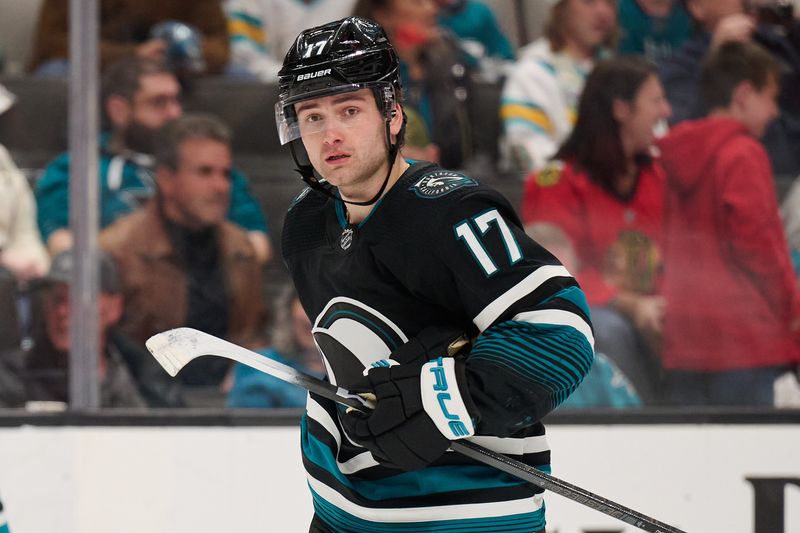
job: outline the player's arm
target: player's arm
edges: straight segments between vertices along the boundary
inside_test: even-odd
[[[563,402],[579,385],[590,369],[593,358],[593,338],[583,293],[576,285],[558,290],[549,300],[527,309],[518,309],[512,318],[491,325],[480,334],[465,363],[465,369],[469,394],[480,416],[478,432],[502,437],[510,435],[536,422]]]
[[[449,243],[444,234],[438,248],[454,275],[461,306],[466,310],[479,334],[465,363],[468,392],[479,414],[478,433],[506,436],[534,423],[561,403],[575,390],[589,370],[593,357],[593,338],[587,303],[584,294],[568,271],[549,253],[525,234],[515,214],[505,200],[493,193],[477,192],[454,205],[445,225],[452,225],[456,238]]]
[[[568,397],[588,372],[593,356],[593,341],[585,298],[572,277],[550,254],[526,237],[509,205],[492,205],[480,200],[462,205],[449,220],[453,230],[443,232],[445,241],[428,242],[429,250],[438,250],[442,256],[428,265],[441,265],[440,272],[430,272],[430,278],[451,279],[460,301],[451,302],[454,316],[461,310],[470,313],[480,334],[467,357],[450,357],[451,341],[441,328],[433,328],[439,343],[416,338],[391,355],[392,364],[369,369],[363,389],[374,393],[378,407],[370,414],[351,413],[342,420],[349,435],[366,447],[384,464],[406,470],[421,468],[438,458],[448,448],[450,441],[478,434],[509,435],[534,423]],[[451,237],[457,246],[445,242]]]

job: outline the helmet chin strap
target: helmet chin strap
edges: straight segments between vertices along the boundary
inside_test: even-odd
[[[300,139],[295,140],[290,143],[290,150],[297,167],[296,171],[301,175],[301,179],[311,188],[320,192],[333,199],[348,204],[360,206],[367,206],[372,205],[380,199],[387,187],[397,155],[399,151],[399,142],[391,143],[390,122],[388,118],[385,122],[385,131],[388,150],[388,160],[389,166],[385,177],[378,192],[369,200],[360,202],[354,201],[344,200],[337,193],[337,188],[326,182],[324,183],[319,181],[316,176],[312,165],[301,163],[297,152],[296,143],[303,143]],[[405,114],[403,114],[403,124],[397,138],[402,139],[406,124]]]

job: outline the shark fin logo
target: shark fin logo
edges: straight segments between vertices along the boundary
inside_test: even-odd
[[[473,179],[463,175],[448,171],[436,171],[424,176],[409,188],[419,197],[428,199],[441,197],[459,188],[477,186],[478,182]]]

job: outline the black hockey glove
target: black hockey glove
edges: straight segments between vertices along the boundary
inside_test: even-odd
[[[350,409],[342,418],[344,428],[354,441],[370,450],[377,461],[385,466],[407,471],[421,469],[439,458],[448,448],[451,440],[467,437],[474,434],[474,423],[469,410],[475,411],[466,392],[466,386],[459,387],[459,381],[465,382],[464,376],[457,377],[456,359],[450,357],[441,357],[420,367],[412,364],[370,368],[366,376],[368,390],[375,394],[376,409],[368,414]]]

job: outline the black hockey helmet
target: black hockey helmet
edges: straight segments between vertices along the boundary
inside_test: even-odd
[[[303,100],[366,88],[373,88],[379,108],[389,115],[400,92],[399,60],[383,29],[377,23],[358,17],[351,17],[306,30],[299,35],[285,56],[283,66],[279,73],[279,101],[276,107],[276,115],[281,143],[285,144],[300,137],[292,121],[294,117],[293,104]]]
[[[349,17],[301,32],[288,51],[279,74],[279,100],[275,108],[277,127],[281,144],[289,143],[303,180],[316,189],[320,189],[320,182],[315,176],[312,167],[300,153],[300,146],[296,143],[301,137],[293,105],[300,101],[368,88],[372,89],[379,109],[385,116],[387,143],[389,148],[390,168],[402,142],[404,127],[393,144],[389,132],[389,122],[394,115],[395,105],[401,96],[401,85],[399,71],[399,59],[383,28],[370,20],[358,17]],[[326,194],[333,195],[332,187],[323,183]],[[374,203],[375,199],[362,205]]]

